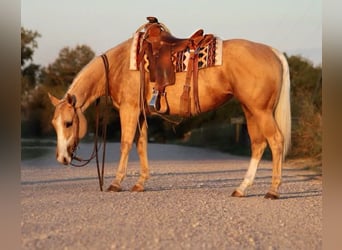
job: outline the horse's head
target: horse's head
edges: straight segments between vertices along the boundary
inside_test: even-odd
[[[66,165],[70,163],[74,155],[75,150],[77,147],[79,139],[83,138],[86,133],[87,129],[87,123],[85,117],[80,108],[76,104],[77,101],[74,95],[67,94],[66,97],[60,100],[53,96],[49,94],[49,97],[52,103],[55,107],[54,115],[52,120],[52,124],[56,132],[57,136],[57,142],[56,157],[57,161],[61,163]]]

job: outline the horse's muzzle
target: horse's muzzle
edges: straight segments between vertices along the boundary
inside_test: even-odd
[[[57,151],[56,156],[56,158],[58,162],[62,164],[67,165],[71,162],[71,158],[68,154],[68,156],[59,155]]]

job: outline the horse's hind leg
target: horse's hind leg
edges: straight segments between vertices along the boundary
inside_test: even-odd
[[[255,117],[250,114],[245,110],[246,117],[248,130],[251,142],[251,146],[252,154],[248,169],[245,175],[244,179],[240,185],[232,194],[233,197],[243,197],[247,195],[247,188],[252,185],[255,177],[256,171],[264,151],[267,145],[266,139],[263,135],[255,119]]]
[[[260,117],[259,122],[259,126],[268,143],[272,153],[272,181],[271,186],[268,192],[266,193],[265,198],[270,199],[279,199],[279,193],[278,189],[281,184],[282,167],[283,155],[283,143],[284,141],[283,136],[278,127],[275,120],[272,112],[265,111]]]
[[[137,191],[139,192],[144,191],[144,185],[145,181],[149,178],[149,169],[148,165],[147,148],[147,123],[145,119],[141,119],[141,126],[140,130],[137,131],[138,135],[137,142],[136,141],[137,151],[140,159],[141,169],[140,176],[136,184],[133,186],[132,191]]]
[[[283,140],[284,142],[283,136],[280,131],[273,117],[274,116],[269,115],[266,119],[264,123],[264,133],[266,137],[272,152],[272,160],[273,164],[272,169],[272,181],[271,186],[268,192],[266,193],[265,198],[270,199],[279,199],[279,193],[278,189],[281,184],[282,169],[283,153]]]

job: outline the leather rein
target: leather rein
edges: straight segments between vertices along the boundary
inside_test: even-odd
[[[106,145],[107,125],[108,119],[104,116],[102,127],[103,125],[102,132],[102,142],[99,146],[98,138],[99,138],[98,132],[99,128],[99,106],[100,98],[98,98],[95,103],[96,109],[96,122],[94,138],[94,144],[93,151],[88,159],[84,159],[76,155],[76,151],[73,152],[72,157],[71,165],[75,167],[82,167],[86,166],[89,162],[95,158],[96,160],[98,178],[99,182],[100,190],[103,191],[104,177],[104,168],[106,149]],[[109,65],[107,55],[102,53],[101,57],[103,61],[105,70],[106,81],[105,92],[105,105],[108,106],[109,88]],[[102,144],[103,145],[101,167],[100,169],[99,156],[99,150]],[[79,120],[76,111],[75,107],[75,113],[77,117],[75,117],[77,122],[76,131],[77,136],[78,135],[79,127]],[[78,136],[77,137],[75,145],[77,145],[79,141]],[[81,162],[78,164],[72,162],[74,160]]]

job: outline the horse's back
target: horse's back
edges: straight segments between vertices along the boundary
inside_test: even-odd
[[[224,58],[226,63],[234,62],[239,63],[243,63],[246,67],[251,66],[256,67],[259,65],[264,67],[271,66],[275,65],[276,67],[280,67],[279,61],[277,57],[270,46],[264,44],[242,39],[233,39],[229,40],[224,40],[223,51],[225,58]],[[264,63],[267,65],[260,65]]]

